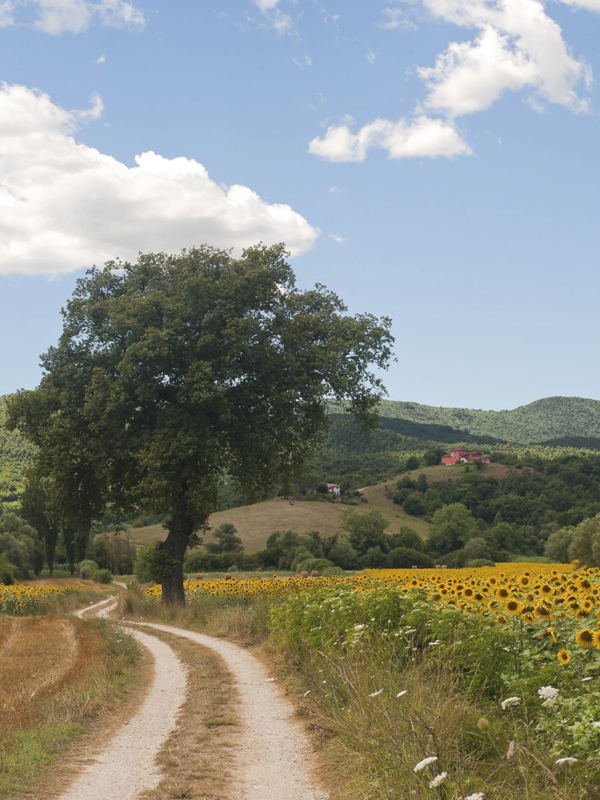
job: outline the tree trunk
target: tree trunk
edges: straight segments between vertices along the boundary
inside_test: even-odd
[[[170,563],[165,564],[165,570],[161,579],[162,593],[162,604],[166,606],[177,605],[185,605],[185,597],[183,585],[183,562],[189,541],[194,531],[194,522],[188,511],[185,501],[180,499],[174,506],[169,525],[169,532],[166,540],[159,545],[157,549],[168,555]]]

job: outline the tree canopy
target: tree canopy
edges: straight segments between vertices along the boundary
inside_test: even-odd
[[[372,368],[385,369],[391,357],[390,320],[367,314],[350,315],[339,297],[321,285],[305,291],[298,290],[284,247],[258,245],[236,259],[229,252],[204,246],[173,255],[154,253],[140,255],[136,264],[118,261],[87,271],[64,310],[63,332],[58,343],[42,357],[44,375],[37,390],[12,396],[8,404],[8,426],[18,429],[37,446],[35,461],[38,476],[51,476],[52,501],[63,522],[82,540],[108,502],[125,511],[139,509],[167,515],[168,539],[157,548],[155,565],[162,576],[164,602],[184,602],[182,564],[186,549],[214,509],[219,478],[226,472],[235,477],[249,499],[275,482],[290,478],[323,440],[327,428],[326,403],[331,398],[344,403],[365,429],[373,425],[384,385]]]

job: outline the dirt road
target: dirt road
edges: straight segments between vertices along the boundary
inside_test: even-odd
[[[155,763],[156,755],[177,725],[177,717],[186,693],[185,674],[179,659],[168,645],[139,629],[143,625],[146,632],[154,629],[195,642],[216,652],[232,675],[239,692],[241,733],[235,754],[228,753],[236,776],[233,796],[237,800],[327,800],[327,794],[319,789],[311,776],[312,766],[311,747],[299,724],[293,720],[293,709],[261,662],[248,651],[229,642],[183,629],[150,623],[123,623],[154,657],[154,676],[145,701],[139,711],[113,738],[106,748],[80,775],[60,800],[133,800],[158,784],[161,777]],[[109,615],[117,605],[117,598],[110,598],[78,612],[79,617]]]

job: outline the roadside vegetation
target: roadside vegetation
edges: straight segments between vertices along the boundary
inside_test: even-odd
[[[556,564],[533,565],[514,564],[490,569],[375,571],[347,577],[259,578],[188,582],[188,607],[164,609],[157,602],[159,586],[144,590],[134,584],[123,600],[125,613],[166,621],[262,646],[263,656],[275,661],[318,745],[322,768],[336,800],[398,797],[507,800],[517,797],[567,800],[600,798],[600,629],[600,572]]]

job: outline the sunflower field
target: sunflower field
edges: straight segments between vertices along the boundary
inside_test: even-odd
[[[73,588],[67,587],[45,585],[41,586],[22,584],[15,584],[7,586],[0,585],[0,613],[12,615],[30,615],[39,613],[49,600],[64,598]]]

